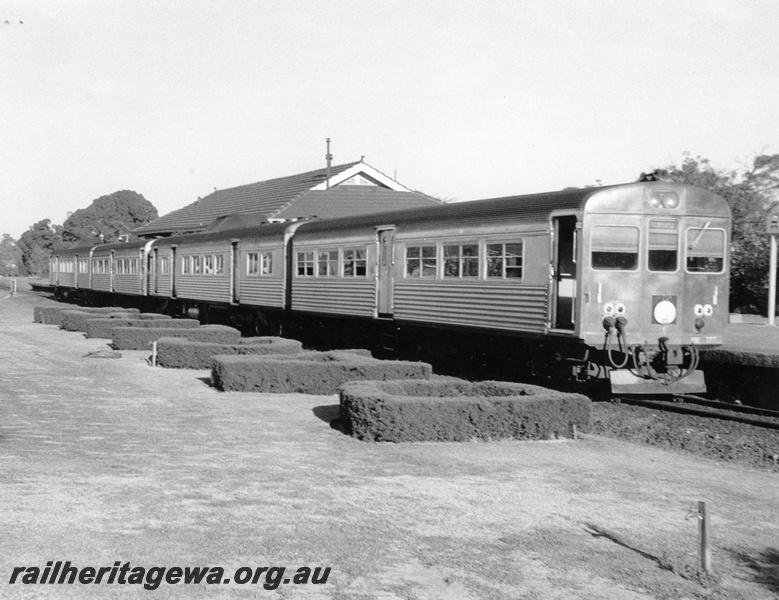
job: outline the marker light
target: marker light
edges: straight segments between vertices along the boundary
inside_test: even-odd
[[[657,322],[663,325],[665,325],[675,322],[677,312],[675,305],[671,302],[667,300],[663,300],[656,305],[654,309],[654,317]]]
[[[696,304],[694,307],[694,314],[697,318],[698,317],[702,316],[704,312],[704,306],[700,304]]]
[[[713,315],[713,309],[712,305],[708,304],[706,304],[703,308],[703,315],[709,317]]]
[[[678,207],[680,203],[679,195],[675,192],[671,191],[655,191],[650,196],[648,201],[650,206],[655,209],[663,207],[667,209],[674,209]]]

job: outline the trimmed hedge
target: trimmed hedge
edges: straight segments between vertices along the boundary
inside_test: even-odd
[[[70,331],[77,331],[86,332],[86,320],[104,317],[108,314],[117,314],[115,311],[111,313],[95,312],[79,309],[62,311],[61,328]],[[126,316],[134,318],[137,313],[125,313]]]
[[[174,318],[169,315],[158,313],[132,313],[132,317],[128,317],[128,313],[123,312],[105,314],[105,318],[111,319],[126,318],[131,318],[137,320],[169,320]]]
[[[107,318],[91,318],[86,320],[84,329],[87,338],[104,338],[111,339],[113,336],[113,329],[120,327],[139,327],[143,328],[156,327],[187,328],[194,328],[198,326],[199,322],[193,319],[174,319],[165,315],[161,315],[157,318],[139,318],[139,315],[125,315]],[[160,321],[165,321],[161,325]]]
[[[300,393],[326,395],[337,393],[342,383],[355,380],[428,379],[433,371],[429,364],[419,362],[381,361],[349,351],[333,351],[329,352],[305,352],[295,356],[280,356],[276,355],[258,356],[237,355],[233,356],[214,356],[212,364],[212,381],[217,388],[226,391],[240,391],[282,393]]]
[[[181,327],[138,326],[139,323],[148,323],[154,326],[154,322],[135,321],[130,327],[116,327],[112,330],[113,348],[117,350],[148,350],[153,342],[166,337],[182,337],[193,340],[227,344],[237,342],[240,338],[240,331],[231,327],[220,325],[212,325]],[[177,319],[165,324],[168,325],[189,320]]]
[[[38,306],[34,307],[34,322],[46,324],[53,324],[59,326],[62,324],[62,313],[65,311],[71,311],[76,310],[90,313],[96,315],[121,312],[138,313],[139,309],[124,309],[120,307],[107,307],[103,308],[85,307],[80,307],[68,304],[57,306]]]
[[[158,340],[157,349],[157,364],[163,367],[172,368],[206,369],[211,367],[212,357],[216,355],[266,355],[270,354],[293,355],[300,353],[302,349],[302,343],[296,340],[274,337],[253,337],[240,339],[236,344],[221,344],[196,341],[178,338],[162,338]]]
[[[401,442],[422,441],[469,441],[475,439],[507,439],[538,440],[572,436],[573,425],[584,429],[589,423],[591,401],[583,395],[559,392],[528,384],[487,381],[478,383],[438,381],[415,381],[395,382],[367,381],[346,383],[341,387],[340,398],[341,422],[347,432],[361,440]]]

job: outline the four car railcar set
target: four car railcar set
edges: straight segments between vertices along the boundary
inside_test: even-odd
[[[682,184],[656,181],[448,204],[435,207],[334,219],[315,219],[189,234],[136,242],[101,244],[53,252],[50,277],[58,296],[96,304],[134,304],[144,309],[199,317],[203,322],[231,321],[294,337],[329,335],[332,343],[390,348],[405,356],[427,358],[450,352],[478,363],[495,360],[504,369],[541,371],[561,367],[578,380],[605,379],[619,393],[702,392],[706,389],[698,363],[699,351],[721,345],[728,317],[730,212],[725,200],[709,191]]]

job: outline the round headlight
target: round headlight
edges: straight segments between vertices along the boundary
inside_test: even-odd
[[[662,205],[662,201],[661,196],[656,193],[651,195],[649,199],[649,203],[652,208],[660,208]]]
[[[704,316],[712,316],[713,314],[713,309],[712,305],[708,304],[706,304],[703,308],[703,312]]]
[[[666,325],[674,322],[676,318],[676,308],[674,304],[667,300],[663,300],[656,305],[654,309],[654,317],[657,322],[661,324]]]
[[[697,303],[694,307],[694,316],[699,317],[703,315],[703,305]]]
[[[615,310],[614,305],[611,303],[606,303],[603,308],[604,314],[607,315],[613,315]]]

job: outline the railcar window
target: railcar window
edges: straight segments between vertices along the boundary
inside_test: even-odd
[[[314,277],[314,252],[297,252],[297,276],[304,277]]]
[[[160,257],[159,262],[159,274],[164,275],[169,273],[169,257]]]
[[[366,249],[362,248],[360,249],[347,249],[343,251],[343,268],[342,272],[344,277],[364,277],[367,273]]]
[[[202,260],[203,274],[208,275],[214,273],[214,257],[211,255],[203,255]]]
[[[273,271],[273,256],[272,252],[249,252],[247,255],[247,275],[258,275],[265,276],[272,275]]]
[[[608,270],[636,270],[638,266],[639,238],[639,229],[631,226],[616,226],[598,225],[593,227],[591,237],[591,265],[593,269]]]
[[[436,277],[437,271],[437,250],[436,246],[415,246],[406,248],[406,277],[428,277],[432,278]]]
[[[247,275],[259,275],[259,253],[255,252],[248,252],[247,255]]]
[[[317,275],[320,277],[334,277],[338,275],[338,250],[326,250],[317,252]]]
[[[466,244],[462,245],[444,245],[444,277],[479,277],[479,248],[478,244]]]
[[[187,274],[191,274],[191,261],[189,256],[183,256],[182,259],[182,274],[187,275]]]
[[[686,238],[686,246],[687,250],[686,263],[687,271],[693,273],[721,273],[724,268],[725,244],[725,231],[721,229],[708,229],[708,223],[702,228],[688,228]]]
[[[194,255],[191,257],[192,263],[192,274],[197,275],[201,273],[202,269],[202,257],[199,255]]]
[[[224,274],[224,255],[220,254],[215,255],[215,263],[214,267],[216,275]]]
[[[523,267],[523,242],[513,243],[487,244],[487,278],[521,278]]]
[[[137,274],[138,272],[138,259],[128,259],[130,264],[129,263],[130,269],[130,274]]]
[[[260,270],[260,274],[264,276],[268,276],[273,274],[273,253],[269,251],[265,252],[261,252],[260,255],[261,259]]]
[[[669,272],[676,271],[678,267],[678,246],[679,242],[678,221],[652,219],[649,223],[648,250],[648,258],[647,263],[649,271],[662,272]]]

